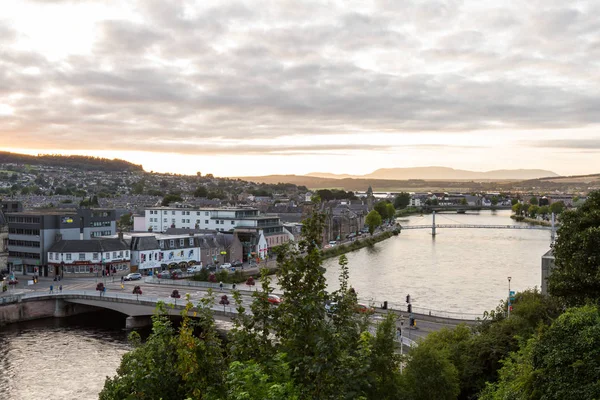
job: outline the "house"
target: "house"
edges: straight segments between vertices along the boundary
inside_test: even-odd
[[[116,273],[128,273],[130,268],[130,253],[129,244],[121,238],[108,238],[84,240],[65,240],[60,239],[51,245],[47,252],[48,268],[50,271],[50,275],[55,276],[67,277],[72,275],[91,274],[101,274],[104,270],[104,274],[108,275]]]

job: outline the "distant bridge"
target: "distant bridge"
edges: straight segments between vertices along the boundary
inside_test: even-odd
[[[483,225],[461,224],[436,224],[435,226],[430,224],[431,225],[401,225],[401,230],[420,229],[435,229],[439,228],[458,229],[468,228],[471,229],[518,229],[539,230],[543,230],[552,231],[552,227],[545,226],[529,225]]]

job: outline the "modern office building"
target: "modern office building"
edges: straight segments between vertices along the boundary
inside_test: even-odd
[[[87,240],[114,235],[116,231],[116,215],[114,210],[102,209],[77,209],[70,210],[48,209],[39,209],[5,214],[8,225],[8,270],[17,274],[31,275],[35,274],[47,276],[56,272],[49,271],[47,254],[50,247],[58,240]]]

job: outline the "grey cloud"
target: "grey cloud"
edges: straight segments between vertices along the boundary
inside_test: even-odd
[[[524,141],[525,144],[531,147],[555,148],[560,149],[569,149],[588,150],[586,151],[595,150],[600,150],[600,139],[578,139],[560,140],[556,140]]]
[[[585,7],[575,13],[561,2],[535,0],[528,8],[511,8],[508,2],[479,12],[469,8],[469,2],[447,0],[375,2],[370,9],[355,11],[333,4],[284,1],[266,5],[259,3],[229,3],[190,11],[185,1],[139,1],[142,22],[111,20],[98,23],[100,35],[90,55],[79,55],[56,61],[46,60],[42,55],[3,46],[0,56],[0,103],[7,102],[16,110],[0,132],[28,130],[31,140],[50,132],[65,143],[75,140],[80,147],[101,137],[121,149],[156,145],[144,143],[162,137],[180,141],[216,138],[252,140],[294,135],[356,135],[374,132],[404,133],[425,131],[458,132],[483,129],[514,128],[537,130],[579,127],[600,123],[600,92],[580,89],[600,84],[593,48],[595,43],[583,38],[600,28]],[[25,68],[38,66],[40,75],[25,74]],[[548,32],[560,28],[560,42]],[[176,151],[204,151],[192,145]],[[13,93],[21,93],[21,98],[8,98]],[[315,150],[290,148],[289,152]],[[344,151],[330,148],[319,151]]]

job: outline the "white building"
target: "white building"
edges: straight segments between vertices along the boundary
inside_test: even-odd
[[[129,244],[123,240],[118,238],[114,239],[104,239],[80,240],[60,240],[52,245],[49,249],[47,254],[49,267],[53,267],[56,271],[56,275],[62,276],[72,274],[94,274],[101,273],[103,269],[106,274],[116,272],[128,272],[130,265],[130,255]]]

